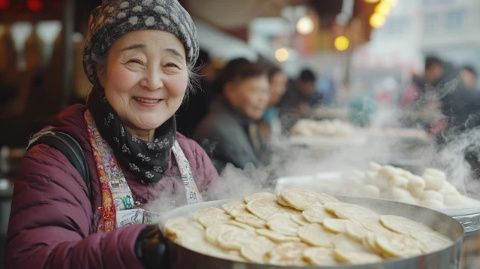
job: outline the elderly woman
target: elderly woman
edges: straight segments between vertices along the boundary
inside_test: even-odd
[[[201,194],[217,175],[211,161],[199,145],[176,132],[174,115],[181,103],[189,83],[189,73],[198,55],[198,45],[195,26],[189,15],[176,0],[112,0],[103,2],[91,15],[84,53],[84,69],[94,86],[85,106],[79,105],[68,108],[57,116],[51,127],[71,135],[83,147],[90,177],[91,197],[86,183],[62,152],[44,144],[34,145],[27,153],[20,167],[16,180],[7,240],[7,268],[162,268],[165,250],[161,233],[156,226],[143,225],[142,206],[152,200],[173,192],[183,194],[183,203],[201,201]]]

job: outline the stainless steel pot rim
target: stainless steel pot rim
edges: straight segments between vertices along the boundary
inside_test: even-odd
[[[434,209],[436,210],[453,217],[459,216],[474,215],[479,215],[480,213],[480,204],[479,202],[478,206],[473,206],[458,208],[453,208],[455,207],[449,208],[444,208]]]

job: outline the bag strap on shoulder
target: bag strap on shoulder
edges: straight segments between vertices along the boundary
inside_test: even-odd
[[[45,144],[50,146],[62,152],[81,175],[87,187],[88,193],[89,198],[91,198],[91,187],[89,175],[89,171],[85,156],[82,148],[78,141],[70,135],[64,132],[53,130],[47,128],[34,135],[27,146],[27,150],[35,145],[40,144]]]

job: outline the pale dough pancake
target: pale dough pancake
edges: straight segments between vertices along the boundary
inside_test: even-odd
[[[324,219],[329,218],[334,218],[335,216],[330,213],[326,211],[325,207],[319,205],[315,205],[308,208],[302,212],[303,217],[307,220],[312,223],[322,223]]]
[[[379,215],[371,210],[365,207],[359,206],[354,204],[338,202],[332,202],[330,203],[326,203],[324,206],[327,211],[339,217],[339,218],[355,220],[356,219],[370,217],[375,217]]]
[[[345,225],[346,234],[353,239],[361,242],[367,235],[369,231],[360,224],[356,222],[351,221]]]
[[[321,266],[325,266],[336,265],[337,263],[333,256],[333,249],[323,248],[319,247],[311,248],[309,247],[304,250],[303,256],[304,260],[310,264],[311,265]]]
[[[292,220],[296,223],[301,226],[304,226],[310,224],[310,222],[302,215],[290,215],[291,220]]]
[[[333,250],[333,255],[337,261],[344,263],[351,264],[365,264],[382,262],[382,258],[376,254],[364,252],[350,252],[338,249]]]
[[[381,215],[380,220],[381,224],[387,228],[398,233],[409,235],[413,235],[425,232],[429,233],[434,231],[431,228],[422,223],[414,221],[410,219],[404,217],[391,215]]]
[[[329,232],[320,225],[318,224],[310,224],[299,228],[298,235],[302,241],[311,245],[320,247],[331,248],[333,247],[333,242],[335,235]]]
[[[208,208],[203,208],[196,211],[193,215],[193,219],[197,221],[201,224],[206,228],[209,226],[219,223],[223,223],[231,219],[231,217],[225,213],[225,211],[221,209],[212,207],[206,207]]]
[[[283,201],[292,207],[298,210],[304,210],[313,205],[318,204],[322,205],[328,202],[337,202],[338,200],[334,197],[324,193],[316,192],[303,189],[291,188],[280,191],[279,195]]]
[[[277,197],[273,194],[268,192],[258,192],[245,196],[244,199],[245,203],[248,203],[253,200],[260,199],[266,199],[275,200],[276,198]]]
[[[266,226],[266,222],[263,220],[245,210],[245,211],[235,217],[236,222],[237,221],[253,227],[256,228],[263,228]]]
[[[236,227],[231,229],[225,230],[220,233],[217,238],[217,241],[220,247],[231,250],[239,250],[243,245],[253,241],[257,237],[254,231],[244,229]]]
[[[267,238],[275,242],[287,242],[294,241],[299,242],[300,240],[298,237],[290,236],[283,235],[277,232],[272,231],[267,229],[257,229],[256,232],[259,235],[265,236]]]
[[[409,236],[396,234],[398,235],[383,236],[385,235],[375,235],[375,241],[377,245],[382,251],[382,252],[385,257],[399,257],[404,258],[421,255],[425,252],[422,249],[422,245],[417,241]]]
[[[303,258],[303,253],[307,245],[299,242],[288,242],[286,243],[282,243],[278,245],[271,250],[266,254],[267,260],[272,264],[282,265],[287,266],[300,266],[307,265]]]
[[[251,213],[260,218],[267,221],[273,216],[279,214],[286,214],[288,215],[293,214],[293,210],[280,205],[274,201],[264,198],[257,199],[250,201],[247,205],[247,210]]]
[[[190,241],[193,241],[203,237],[204,231],[198,227],[192,224],[191,220],[181,217],[180,218],[176,218],[168,220],[164,226],[163,231],[166,236],[176,242],[180,244],[186,244]]]
[[[297,236],[297,232],[300,226],[289,217],[291,216],[283,215],[275,215],[277,216],[273,216],[269,221],[268,219],[267,225],[270,229],[271,230],[287,236]]]
[[[371,249],[363,244],[355,240],[344,234],[338,234],[332,238],[333,245],[335,249],[339,249],[346,252],[361,252],[372,253]]]
[[[351,223],[353,221],[346,219],[326,218],[323,222],[323,226],[329,231],[335,233],[346,233],[346,227],[347,223]]]
[[[266,262],[266,256],[265,258],[266,253],[273,249],[275,247],[275,243],[274,243],[265,237],[261,236],[257,236],[256,238],[249,242],[243,244],[240,249],[240,252],[243,257],[249,261],[257,263],[261,263],[261,264]]]
[[[233,217],[237,216],[243,212],[246,211],[246,204],[241,201],[235,200],[236,201],[231,201],[226,203],[222,205],[222,207],[227,213],[228,214]]]

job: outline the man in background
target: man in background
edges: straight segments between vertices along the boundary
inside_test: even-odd
[[[407,124],[413,127],[419,127],[424,129],[435,136],[441,133],[445,129],[446,124],[442,114],[442,104],[441,100],[443,92],[443,85],[446,72],[445,71],[445,64],[443,60],[436,56],[429,55],[425,58],[424,65],[424,72],[423,76],[413,76],[412,81],[406,90],[402,97],[401,105],[405,108],[406,114],[406,120]]]
[[[295,81],[289,81],[286,92],[280,102],[280,117],[283,125],[286,129],[290,129],[296,121],[304,117],[310,116],[313,108],[320,104],[322,100],[322,96],[316,89],[315,84],[317,79],[315,73],[310,69],[306,68],[301,71],[298,77]]]
[[[452,93],[448,94],[444,99],[444,107],[443,111],[448,120],[450,132],[458,133],[472,128],[478,126],[480,115],[479,116],[480,108],[480,93],[476,91],[477,75],[475,70],[472,66],[466,65],[459,69],[458,75],[459,77],[459,84]]]

